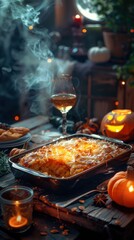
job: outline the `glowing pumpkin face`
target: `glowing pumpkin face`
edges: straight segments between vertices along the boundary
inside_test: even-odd
[[[102,120],[101,125],[101,130],[102,134],[107,136],[110,137],[119,139],[124,141],[133,140],[134,138],[134,112],[128,109],[115,109],[117,110],[113,110],[107,114],[106,114]]]

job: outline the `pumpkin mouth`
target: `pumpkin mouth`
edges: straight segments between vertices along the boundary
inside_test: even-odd
[[[117,132],[117,133],[121,131],[123,129],[124,125],[115,125],[117,126],[110,125],[106,125],[107,129],[108,130],[112,132]]]

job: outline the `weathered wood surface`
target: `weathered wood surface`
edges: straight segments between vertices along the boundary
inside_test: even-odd
[[[112,230],[112,228],[116,228],[121,234],[122,230],[126,232],[128,227],[133,223],[134,225],[134,209],[130,209],[124,208],[112,202],[108,195],[106,195],[107,199],[106,206],[100,207],[94,205],[94,199],[96,195],[92,195],[94,196],[91,196],[82,203],[81,202],[77,202],[73,204],[66,208],[56,207],[56,205],[49,203],[44,203],[41,201],[36,199],[34,203],[35,203],[35,210],[39,212],[43,212],[59,219],[65,220],[71,222],[73,222],[78,225],[91,230],[101,232],[102,230],[103,232],[106,225],[110,227]]]
[[[118,205],[112,201],[108,195],[109,194],[105,194],[107,200],[105,205],[101,207],[95,205],[94,202],[95,197],[97,194],[95,193],[86,198],[84,198],[80,199],[85,201],[78,201],[73,204],[71,204],[66,208],[57,207],[53,202],[42,201],[37,197],[34,202],[34,206],[36,211],[38,212],[42,212],[44,213],[66,221],[74,223],[82,227],[95,231],[100,232],[107,231],[113,233],[114,231],[116,235],[121,235],[122,239],[127,239],[129,234],[134,231],[134,209],[129,209]],[[134,153],[132,153],[129,160],[129,164],[133,164],[134,160]]]

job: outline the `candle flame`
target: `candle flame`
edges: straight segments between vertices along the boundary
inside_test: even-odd
[[[16,218],[17,223],[18,222],[21,222],[22,218],[21,215],[18,215]]]
[[[14,228],[20,228],[27,225],[28,221],[28,219],[24,217],[19,214],[16,216],[14,216],[9,219],[9,225]]]
[[[134,186],[132,184],[129,188],[129,192],[134,192]]]
[[[76,14],[75,17],[76,19],[80,19],[82,17],[78,14]]]
[[[15,205],[18,206],[19,206],[19,201],[15,201]]]

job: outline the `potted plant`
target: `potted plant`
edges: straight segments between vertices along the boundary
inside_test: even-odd
[[[134,13],[133,15],[134,9],[134,1],[132,0],[93,0],[95,1],[90,1],[89,5],[90,9],[91,12],[95,12],[100,16],[100,20],[102,21],[103,32],[104,42],[107,48],[109,48],[112,54],[112,56],[117,57],[126,57],[129,53],[131,42],[131,32],[134,27]]]
[[[122,81],[122,80],[126,82],[127,80],[128,82],[130,87],[134,87],[134,44],[132,44],[131,54],[130,54],[128,59],[126,61],[124,65],[115,65],[114,68],[115,69],[117,74],[117,78]]]

